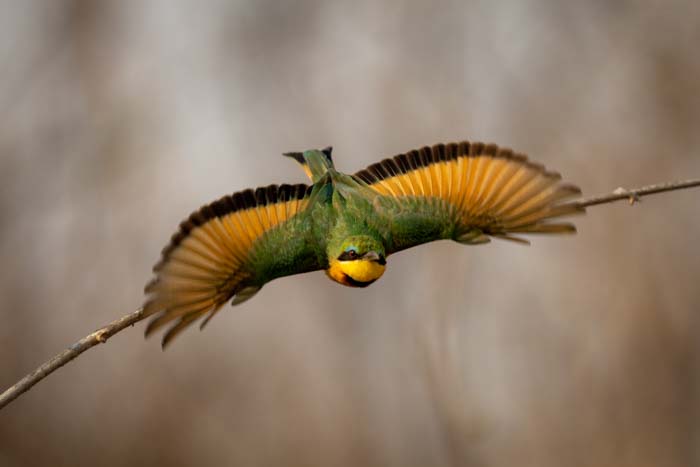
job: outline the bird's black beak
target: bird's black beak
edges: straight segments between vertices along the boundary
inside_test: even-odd
[[[367,260],[374,261],[381,265],[385,265],[386,264],[386,260],[384,256],[374,251],[370,251],[368,252],[362,256],[362,258]]]

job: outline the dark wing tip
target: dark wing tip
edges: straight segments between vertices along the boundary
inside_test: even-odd
[[[542,165],[530,161],[526,155],[514,152],[512,149],[491,143],[460,141],[421,147],[375,163],[354,174],[356,178],[370,184],[380,181],[398,174],[407,173],[418,168],[427,167],[433,164],[457,159],[463,157],[469,158],[483,156],[516,161],[549,177],[560,178],[558,173],[546,170]]]
[[[582,190],[577,186],[569,183],[564,183],[559,186],[559,190],[566,192],[568,196],[575,196],[580,195],[582,194]]]
[[[187,328],[190,324],[202,315],[199,313],[192,313],[181,318],[175,325],[168,329],[161,341],[161,347],[163,351],[164,351],[174,338]]]

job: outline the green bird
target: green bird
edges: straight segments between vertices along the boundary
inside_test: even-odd
[[[231,299],[234,306],[250,299],[267,283],[280,277],[324,269],[331,279],[346,286],[366,288],[385,273],[388,257],[402,250],[435,240],[448,239],[463,244],[486,244],[492,237],[529,243],[515,234],[576,232],[574,226],[556,218],[584,211],[581,207],[561,201],[581,193],[577,187],[562,183],[560,175],[528,160],[525,156],[492,144],[463,142],[420,148],[382,161],[352,175],[335,170],[330,148],[285,154],[300,163],[313,184],[277,185],[234,193],[202,207],[182,222],[154,268],[155,277],[146,287],[145,316],[153,316],[146,330],[146,336],[171,323],[162,341],[164,347],[183,330],[202,317],[202,327]]]

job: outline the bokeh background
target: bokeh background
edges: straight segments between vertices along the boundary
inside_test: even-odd
[[[333,145],[337,168],[351,173],[381,158],[427,144],[470,138],[509,146],[558,171],[591,195],[648,183],[700,176],[700,2],[647,0],[631,2],[483,1],[426,2],[242,1],[5,1],[0,4],[0,379],[3,389],[64,347],[103,324],[137,308],[159,252],[181,219],[204,203],[240,189],[275,183],[304,181],[304,174],[280,152]],[[321,466],[700,466],[700,190],[656,195],[631,208],[624,203],[595,207],[576,221],[580,233],[575,237],[535,238],[530,248],[499,241],[473,248],[443,241],[392,256],[386,276],[367,290],[338,287],[319,272],[275,281],[244,306],[220,313],[204,332],[188,331],[163,353],[157,339],[144,340],[141,322],[57,372],[0,413],[0,466],[160,465]]]

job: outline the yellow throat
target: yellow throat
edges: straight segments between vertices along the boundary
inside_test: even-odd
[[[330,263],[327,273],[333,280],[344,285],[354,287],[366,287],[378,279],[384,272],[386,266],[375,261],[366,259],[360,259],[348,261],[340,261],[334,258]]]

